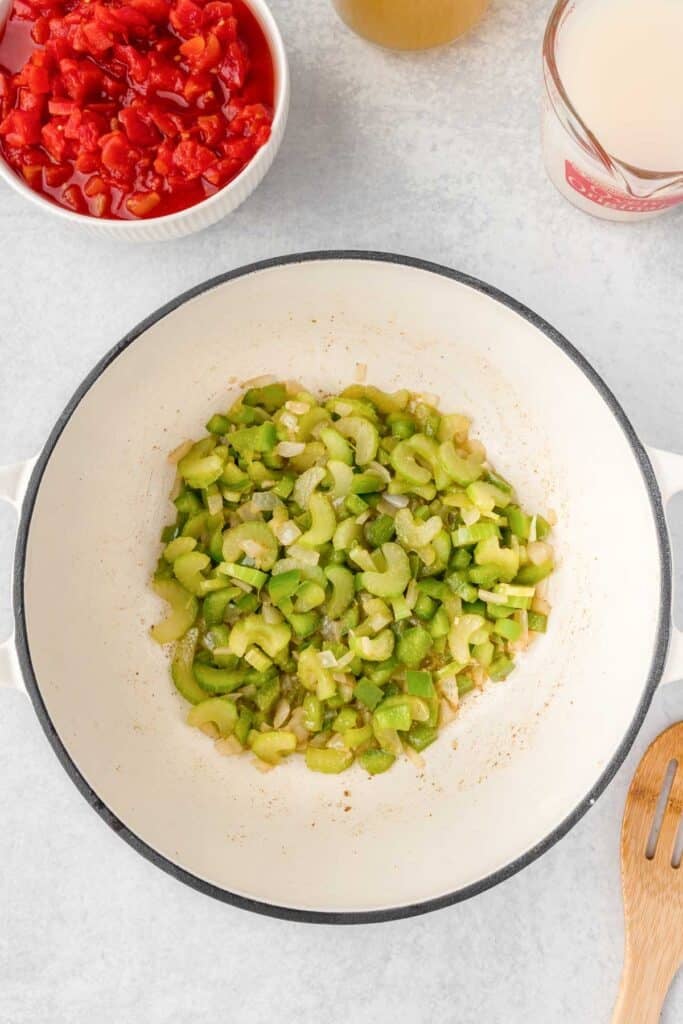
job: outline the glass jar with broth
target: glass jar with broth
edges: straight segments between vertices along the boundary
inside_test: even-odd
[[[334,6],[347,25],[363,37],[385,47],[400,50],[416,50],[425,49],[452,41],[478,22],[484,14],[488,5],[488,0],[334,0]]]

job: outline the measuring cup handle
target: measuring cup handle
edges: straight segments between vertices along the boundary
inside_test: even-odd
[[[665,507],[672,498],[683,490],[683,455],[676,453],[649,447],[647,451],[659,485]],[[662,680],[663,684],[683,678],[683,632],[671,622],[671,635],[667,661]]]
[[[36,459],[34,458],[0,468],[0,499],[9,503],[19,512]],[[4,642],[0,643],[0,687],[7,687],[26,692],[23,681],[14,641],[13,632]]]

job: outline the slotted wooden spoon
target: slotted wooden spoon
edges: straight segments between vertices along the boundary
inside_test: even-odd
[[[683,807],[683,723],[678,723],[661,734],[648,748],[637,769],[628,793],[622,828],[621,843],[622,878],[626,935],[624,972],[612,1024],[655,1024],[659,1021],[663,1003],[672,980],[683,959],[683,867],[674,867],[672,863]],[[661,814],[660,797],[673,769],[672,762],[676,766],[658,834],[657,825]]]

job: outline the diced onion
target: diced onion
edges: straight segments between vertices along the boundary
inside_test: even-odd
[[[463,521],[466,526],[470,526],[478,522],[481,516],[481,512],[476,508],[462,508],[461,513]]]
[[[285,458],[288,458],[296,456],[302,453],[305,448],[305,444],[302,442],[296,442],[282,441],[277,444],[274,450],[276,454]]]
[[[298,426],[298,421],[296,417],[292,414],[288,412],[282,414],[280,420],[281,424],[289,431],[293,431],[297,430]]]
[[[208,514],[215,515],[223,510],[223,497],[219,492],[208,494],[207,503]]]
[[[404,751],[408,760],[413,764],[416,769],[423,770],[425,766],[425,760],[413,747],[408,744],[404,744]]]
[[[532,599],[531,610],[539,614],[549,615],[551,608],[550,603],[545,599],[537,595]]]
[[[411,610],[413,609],[417,601],[419,594],[419,590],[417,586],[417,582],[413,579],[411,579],[406,590],[405,595],[406,603]]]
[[[552,526],[556,525],[558,520],[557,513],[552,509],[548,509],[546,513],[545,518],[549,525]]]
[[[349,403],[342,401],[338,401],[335,405],[335,412],[339,414],[339,416],[343,417],[351,415],[354,411],[354,407]]]
[[[275,625],[280,623],[283,621],[283,617],[279,610],[265,600],[262,605],[262,615],[265,622],[270,625]]]
[[[305,566],[314,566],[319,563],[320,553],[297,544],[292,544],[289,548],[289,555],[301,564]]]
[[[334,749],[346,751],[349,748],[347,748],[343,738],[339,733],[335,733],[330,739],[325,746],[329,749]]]
[[[245,381],[243,386],[249,388],[263,387],[276,382],[277,381],[277,377],[271,374],[266,374],[255,377]]]
[[[443,728],[455,719],[457,715],[457,705],[453,705],[443,698],[439,705],[439,726]]]
[[[535,565],[539,565],[545,562],[553,560],[553,549],[550,545],[542,541],[535,541],[527,544],[527,555],[530,562]]]
[[[399,494],[385,494],[382,499],[388,504],[392,505],[398,509],[407,507],[409,504],[409,498],[407,495]]]
[[[326,470],[319,466],[312,466],[303,473],[297,480],[294,486],[292,496],[294,501],[302,508],[308,508],[311,495],[326,476]]]
[[[352,651],[348,651],[347,653],[337,660],[337,668],[344,668],[352,662],[354,658],[354,655]]]
[[[501,605],[505,605],[507,599],[505,595],[503,594],[496,593],[482,589],[478,590],[478,596],[480,600],[493,604]]]
[[[391,480],[391,476],[387,469],[378,462],[376,461],[371,461],[368,466],[367,469],[381,478],[388,484]]]
[[[285,409],[298,416],[304,415],[310,409],[310,405],[304,402],[290,400],[285,403]]]
[[[290,520],[284,523],[279,527],[277,535],[279,539],[284,546],[288,546],[294,543],[301,535],[301,531],[297,525],[297,524]]]
[[[291,709],[289,701],[285,698],[281,698],[275,708],[273,720],[273,725],[274,729],[278,729],[283,726],[289,716]]]
[[[387,625],[392,622],[392,616],[382,612],[376,612],[366,620],[367,628],[373,633],[377,633]]]
[[[439,680],[438,687],[442,696],[451,707],[457,708],[459,704],[459,695],[457,681],[456,675],[454,675]]]
[[[337,667],[337,660],[332,651],[324,650],[318,654],[318,660],[324,668],[332,668]]]
[[[371,514],[371,510],[366,510],[356,517],[356,522],[358,525],[362,525],[369,519]]]
[[[234,756],[239,754],[242,752],[243,748],[238,739],[234,735],[230,735],[224,738],[217,739],[214,744],[216,751],[223,756]]]

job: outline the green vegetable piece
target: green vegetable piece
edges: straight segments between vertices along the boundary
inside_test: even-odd
[[[427,627],[431,637],[435,640],[448,635],[451,623],[447,612],[445,608],[441,607],[436,612],[434,616],[429,623]]]
[[[520,623],[513,619],[505,618],[501,618],[496,621],[493,627],[493,632],[510,641],[517,641],[521,635],[522,629]]]
[[[501,575],[502,571],[501,566],[494,564],[487,564],[489,565],[475,566],[468,570],[468,579],[478,587],[488,590],[497,582]]]
[[[540,613],[529,611],[528,614],[528,627],[530,631],[541,633],[545,633],[547,629],[547,615]]]
[[[494,645],[490,641],[486,641],[474,646],[472,650],[473,656],[478,663],[484,668],[487,669],[490,665],[493,659],[495,651]]]
[[[354,474],[351,466],[341,461],[330,460],[327,464],[327,469],[328,473],[332,479],[332,488],[327,492],[329,497],[333,498],[350,497],[351,490]]]
[[[395,640],[393,632],[389,629],[383,629],[375,637],[351,635],[349,646],[351,651],[363,660],[375,662],[382,662],[389,658],[394,650]]]
[[[514,667],[514,662],[509,658],[505,656],[499,656],[490,664],[488,672],[490,678],[494,681],[503,681],[510,673]]]
[[[331,427],[326,427],[321,430],[319,434],[320,439],[328,450],[330,460],[338,461],[352,467],[354,461],[353,452],[351,447],[339,431]]]
[[[521,540],[528,540],[530,534],[531,518],[522,511],[522,509],[515,505],[509,505],[506,511],[506,515],[508,520],[508,525],[512,533]]]
[[[452,441],[448,440],[439,445],[439,462],[449,477],[457,484],[462,487],[467,487],[483,475],[483,470],[480,464],[471,459],[466,459],[458,454]]]
[[[217,694],[226,694],[234,691],[244,684],[247,674],[247,668],[229,669],[215,667],[196,660],[193,666],[194,676],[199,685],[206,691]]]
[[[276,765],[280,763],[283,756],[287,756],[295,751],[297,744],[297,739],[294,733],[284,730],[274,730],[269,732],[259,733],[254,737],[251,747],[254,754],[266,763]]]
[[[519,567],[519,552],[515,549],[502,547],[498,537],[489,537],[478,542],[474,555],[476,563],[481,566],[494,566],[498,568],[500,577],[506,580],[512,580],[517,574]]]
[[[416,432],[417,428],[415,422],[410,416],[400,413],[393,413],[388,416],[387,421],[393,436],[403,440],[410,438]]]
[[[544,540],[550,532],[551,528],[549,523],[542,515],[536,515],[536,536],[537,540]]]
[[[448,640],[449,649],[453,659],[463,665],[468,664],[470,657],[469,644],[473,635],[485,625],[485,620],[482,616],[465,614],[455,621],[449,633]]]
[[[355,595],[354,582],[354,577],[350,570],[342,566],[327,566],[324,571],[326,577],[332,585],[332,593],[327,602],[326,612],[328,617],[333,620],[339,619],[345,613],[352,603]]]
[[[269,595],[273,604],[278,605],[287,599],[294,595],[301,581],[301,573],[298,568],[271,576],[268,582],[268,589]]]
[[[279,409],[287,401],[287,394],[285,386],[281,383],[274,383],[260,387],[250,388],[243,397],[242,401],[245,406],[261,406],[271,413]]]
[[[410,617],[412,613],[411,609],[403,595],[398,596],[390,599],[394,618],[395,621],[398,622]]]
[[[239,715],[238,720],[234,728],[234,734],[243,747],[246,746],[247,740],[253,719],[253,713],[247,708],[241,708]]]
[[[353,474],[351,481],[351,491],[357,495],[364,494],[369,495],[383,490],[386,484],[385,479],[376,473],[368,472]]]
[[[192,704],[197,704],[206,699],[206,692],[198,685],[193,673],[192,666],[198,639],[198,629],[191,629],[177,642],[171,667],[171,674],[174,684],[183,697]]]
[[[437,608],[437,604],[434,600],[424,593],[419,593],[414,609],[414,613],[416,617],[423,621],[429,621],[434,615]]]
[[[217,571],[222,574],[241,581],[255,587],[258,591],[268,581],[268,575],[264,572],[250,567],[235,563],[223,562],[217,567]],[[245,595],[246,598],[251,595]]]
[[[241,491],[251,486],[251,481],[248,475],[241,470],[233,461],[227,461],[220,478],[220,482],[225,485],[231,491]]]
[[[432,680],[431,673],[424,671],[408,670],[406,674],[406,690],[408,694],[426,698],[434,697],[436,693]]]
[[[222,550],[223,560],[228,563],[235,563],[245,553],[251,558],[258,569],[266,571],[271,569],[277,560],[279,548],[277,540],[268,525],[262,522],[246,522],[225,531],[223,535]]]
[[[451,537],[454,547],[461,547],[476,544],[485,539],[491,538],[495,538],[499,535],[499,530],[496,524],[492,522],[485,521],[475,523],[470,526],[465,526],[457,528],[451,535]]]
[[[527,585],[533,585],[544,579],[552,573],[554,566],[553,561],[546,561],[537,565],[530,563],[521,567],[514,581],[516,584]]]
[[[206,623],[209,627],[223,622],[228,605],[243,593],[238,588],[228,587],[216,592],[208,594],[204,600],[202,607],[203,616]]]
[[[313,733],[320,732],[323,726],[323,710],[322,705],[316,694],[309,692],[303,697],[304,725],[308,731]]]
[[[196,704],[188,713],[187,721],[190,726],[201,728],[210,723],[216,727],[221,738],[225,738],[233,732],[238,719],[236,706],[233,700],[223,697],[213,697]]]
[[[151,635],[158,644],[164,644],[179,640],[193,625],[197,617],[199,607],[196,597],[174,580],[165,579],[152,582],[152,587],[155,593],[169,604],[172,609],[164,620],[151,628]]]
[[[182,586],[192,594],[198,594],[200,590],[200,584],[203,580],[201,573],[210,566],[210,557],[198,551],[190,551],[177,557],[173,563],[173,570],[174,574]]]
[[[399,662],[409,667],[418,667],[428,654],[433,642],[429,633],[423,626],[415,626],[405,631],[399,641],[397,649],[397,657]]]
[[[438,516],[433,516],[423,523],[415,520],[407,507],[398,511],[395,518],[395,525],[398,539],[403,546],[409,550],[418,551],[431,543],[443,528],[443,520]]]
[[[345,730],[342,735],[345,745],[354,752],[372,742],[374,735],[372,726],[368,724],[360,727],[356,727]]]
[[[416,723],[411,726],[407,736],[407,741],[409,745],[418,752],[422,751],[437,739],[439,729],[431,726],[426,723]]]
[[[216,450],[208,451],[205,442],[197,442],[190,450],[178,463],[178,471],[189,486],[198,489],[204,489],[219,479],[223,471],[225,460],[225,455],[220,453]],[[211,438],[211,445],[216,444]]]
[[[384,694],[381,688],[368,679],[363,677],[357,683],[354,690],[354,697],[363,704],[372,712],[384,698]]]
[[[305,581],[299,588],[294,606],[297,613],[306,613],[323,604],[325,600],[325,589],[318,583],[311,581]]]
[[[283,611],[296,636],[303,639],[314,633],[318,628],[320,621],[319,615],[314,611],[306,613],[285,612]]]
[[[339,711],[331,726],[334,732],[342,733],[348,729],[356,728],[357,724],[357,713],[353,708],[345,707]]]
[[[182,555],[193,551],[197,544],[196,538],[185,536],[180,536],[171,541],[167,545],[164,550],[163,557],[169,563],[173,563],[175,559]]]
[[[355,444],[355,461],[357,465],[362,467],[376,458],[379,441],[379,434],[374,424],[361,416],[349,416],[340,418],[335,424],[336,430],[345,438],[350,438]]]
[[[385,572],[373,571],[365,571],[362,575],[362,587],[373,595],[385,598],[397,597],[402,594],[409,582],[411,577],[410,565],[406,553],[401,546],[391,541],[382,545],[381,552],[386,564]]]
[[[258,688],[255,700],[258,707],[261,711],[265,713],[269,712],[279,697],[281,690],[279,678],[277,676],[269,678],[263,683]]]
[[[373,548],[379,548],[385,543],[391,541],[395,532],[394,520],[391,515],[383,514],[377,518],[366,523],[364,531],[367,542]]]
[[[214,414],[206,424],[206,428],[209,433],[220,435],[226,434],[230,429],[231,424],[226,416],[219,414]]]
[[[494,508],[506,508],[510,502],[510,496],[508,492],[500,489],[489,482],[482,481],[478,481],[469,485],[466,490],[467,495],[470,499],[475,507],[481,511],[487,513],[493,511]]]
[[[458,675],[457,682],[458,694],[460,698],[464,696],[475,688],[474,680],[471,675],[467,673],[462,673],[464,674]]]
[[[315,691],[320,701],[327,700],[336,694],[336,684],[329,669],[325,668],[320,661],[319,653],[314,647],[309,647],[300,652],[297,667],[297,674],[303,686],[310,691]]]
[[[413,438],[399,442],[390,454],[390,462],[395,471],[408,482],[415,485],[427,485],[433,477],[431,471],[418,463],[413,449],[410,445]]]
[[[329,748],[319,748],[308,746],[305,755],[306,765],[310,770],[327,774],[337,774],[342,772],[350,766],[353,760],[353,755],[351,751]]]
[[[407,731],[410,729],[412,722],[412,716],[409,708],[407,704],[400,704],[387,707],[383,704],[376,709],[373,715],[373,724],[379,731],[383,732],[388,730]]]
[[[316,492],[310,496],[309,507],[311,518],[311,528],[300,537],[298,543],[303,546],[310,547],[319,547],[331,540],[334,536],[337,525],[336,517],[330,500],[324,495]]]
[[[477,588],[467,581],[465,574],[461,569],[446,578],[446,583],[453,593],[465,601],[471,602],[477,599]]]
[[[395,760],[395,756],[387,751],[372,749],[364,752],[358,755],[358,762],[369,774],[374,775],[382,773],[388,770],[393,764]]]
[[[356,523],[355,518],[348,518],[341,521],[336,528],[333,538],[333,548],[336,550],[350,551],[353,546],[361,539],[362,533],[362,527]]]
[[[235,605],[238,611],[243,614],[248,614],[255,611],[259,606],[259,601],[256,595],[252,593],[242,593],[242,596],[235,601]],[[256,570],[251,570],[252,572],[256,572]]]
[[[287,649],[292,633],[291,628],[285,623],[267,623],[261,615],[251,614],[236,622],[231,631],[229,645],[230,650],[239,657],[243,657],[247,649],[253,645],[260,647],[270,658],[274,659]]]
[[[258,673],[266,673],[272,664],[272,660],[257,647],[249,647],[246,652],[244,658]]]

